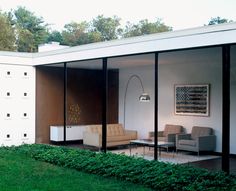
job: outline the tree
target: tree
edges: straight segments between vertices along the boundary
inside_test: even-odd
[[[104,41],[111,40],[119,38],[119,34],[120,36],[122,32],[122,29],[118,26],[120,26],[120,18],[116,17],[118,16],[108,17],[104,17],[103,15],[99,15],[94,19],[92,21],[92,27],[94,32],[100,33],[101,37],[101,40]]]
[[[166,25],[162,22],[161,23],[161,19],[157,19],[157,21],[152,23],[153,22],[149,22],[146,18],[145,20],[140,20],[138,24],[133,24],[129,22],[127,22],[123,35],[124,38],[128,37],[144,35],[148,34],[164,32],[173,30],[171,29],[173,28]]]
[[[117,16],[111,17],[107,17],[107,18],[102,15],[98,16],[90,22],[88,22],[84,21],[79,23],[73,22],[69,23],[64,26],[64,30],[62,32],[62,40],[63,38],[62,44],[73,46],[90,43],[104,41],[108,40],[117,39],[121,33],[122,29],[118,27],[120,26],[120,20]]]
[[[35,43],[33,34],[28,30],[22,29],[23,28],[18,28],[17,33],[18,31],[17,47],[17,51],[20,52],[35,52],[37,49],[37,45]]]
[[[229,19],[222,18],[218,16],[219,17],[211,18],[208,24],[209,25],[214,25],[218,24],[227,23],[234,22],[231,20],[227,20]]]
[[[15,38],[14,29],[11,24],[10,20],[9,20],[7,15],[3,13],[0,12],[0,50],[7,51],[15,51],[16,49],[15,42]]]
[[[47,42],[53,42],[51,41],[58,42],[61,44],[62,44],[63,40],[63,38],[61,32],[55,30],[51,32],[48,32],[48,35]]]
[[[85,21],[79,23],[73,22],[69,23],[64,26],[65,29],[62,32],[62,36],[63,40],[62,43],[66,45],[73,46],[89,43],[88,35],[87,33],[89,29],[89,23]]]
[[[102,37],[100,33],[96,31],[89,31],[88,34],[88,41],[89,43],[100,42],[102,41]]]
[[[13,16],[13,20],[15,21],[15,28],[17,32],[17,43],[18,51],[23,52],[36,52],[38,49],[38,45],[46,42],[47,36],[47,24],[45,24],[42,17],[36,17],[34,13],[27,10],[23,7],[18,7],[17,9],[12,12]]]

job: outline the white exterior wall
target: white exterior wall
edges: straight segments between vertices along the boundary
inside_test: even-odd
[[[13,145],[18,145],[24,143],[35,143],[35,68],[31,66],[26,66],[8,65],[0,64],[0,145],[8,146]]]

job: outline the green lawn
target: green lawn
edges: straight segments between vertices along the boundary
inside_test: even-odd
[[[52,165],[44,162],[36,161],[22,154],[13,153],[13,151],[0,150],[0,190],[3,191],[94,191],[107,191],[105,190],[114,191],[118,190],[127,191],[149,191],[151,190],[140,185],[137,185],[127,182],[118,181],[118,180],[110,178],[110,179],[101,177],[94,175],[84,173],[71,169],[64,168]]]

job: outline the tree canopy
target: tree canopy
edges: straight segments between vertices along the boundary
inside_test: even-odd
[[[78,45],[85,44],[89,43],[88,35],[89,25],[90,24],[85,21],[84,22],[76,23],[77,22],[72,22],[64,26],[64,30],[62,32],[62,43],[66,45],[73,46]]]
[[[53,31],[48,33],[48,36],[46,42],[54,42],[52,41],[56,42],[59,42],[61,45],[63,42],[63,38],[61,32],[57,31],[58,30],[53,30]]]
[[[44,21],[42,17],[38,17],[32,12],[23,7],[18,7],[17,9],[11,12],[13,20],[15,24],[15,28],[17,33],[17,38],[16,42],[17,46],[17,50],[20,52],[36,52],[38,49],[38,45],[45,42],[47,38],[47,25]]]
[[[173,29],[166,25],[159,19],[155,22],[150,22],[146,19],[142,20],[137,24],[134,24],[128,21],[124,27],[122,27],[120,22],[121,20],[118,16],[106,17],[103,15],[99,15],[95,18],[90,21],[75,22],[75,21],[65,24],[65,25],[62,31],[50,31],[50,25],[44,22],[43,18],[37,16],[32,12],[28,10],[24,7],[19,7],[15,10],[11,10],[8,14],[0,14],[0,33],[1,31],[0,41],[1,42],[0,50],[15,50],[21,52],[36,52],[39,44],[55,41],[61,44],[66,45],[73,46],[91,43],[95,42],[106,41],[123,38],[142,35],[160,32],[169,31]]]
[[[104,41],[111,40],[119,38],[119,36],[122,30],[123,29],[119,28],[120,24],[120,20],[117,16],[111,17],[104,17],[103,15],[99,15],[94,19],[90,22],[84,21],[79,23],[73,22],[69,23],[64,26],[64,30],[62,32],[62,44],[72,46],[91,43],[94,42]]]
[[[97,32],[100,34],[102,42],[103,41],[111,40],[119,38],[119,34],[120,36],[122,32],[122,30],[120,27],[120,21],[121,19],[116,16],[110,17],[104,17],[103,15],[99,15],[94,19],[92,21],[92,31]]]
[[[9,51],[15,51],[16,49],[15,42],[16,40],[14,30],[8,17],[7,14],[1,13],[0,11],[0,50]]]
[[[141,20],[137,23],[126,22],[125,26],[121,25],[121,20],[118,16],[106,17],[103,15],[99,15],[90,21],[74,22],[66,23],[62,31],[51,30],[49,24],[45,23],[44,19],[23,7],[18,7],[18,8],[7,13],[0,11],[0,50],[8,51],[29,52],[37,52],[39,44],[55,41],[63,45],[74,46],[96,42],[105,41],[150,34],[168,31],[172,31],[172,27],[165,24],[161,19],[157,18],[155,22],[151,22],[147,19]],[[218,16],[210,19],[208,25],[212,25],[231,22],[233,21]]]
[[[165,25],[162,21],[161,23],[161,19],[157,19],[157,21],[152,23],[153,22],[149,22],[146,18],[145,20],[140,20],[138,24],[133,24],[129,22],[126,24],[125,29],[123,35],[123,37],[128,37],[144,35],[148,34],[164,32],[173,30],[172,29],[172,27]]]
[[[117,16],[109,17],[104,17],[103,15],[99,15],[94,19],[90,22],[86,22],[86,21],[78,23],[74,22],[67,24],[62,32],[62,40],[63,38],[62,44],[73,46],[77,45],[90,43],[95,42],[112,40],[122,38],[137,36],[148,34],[163,32],[172,30],[172,28],[166,25],[159,19],[155,22],[150,22],[146,19],[141,21],[137,24],[133,24],[129,22],[125,25],[125,29],[121,28],[120,20]]]

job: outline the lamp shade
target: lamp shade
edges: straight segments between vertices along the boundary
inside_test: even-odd
[[[150,96],[146,93],[142,93],[144,94],[140,95],[139,100],[141,102],[149,102],[150,100]]]

